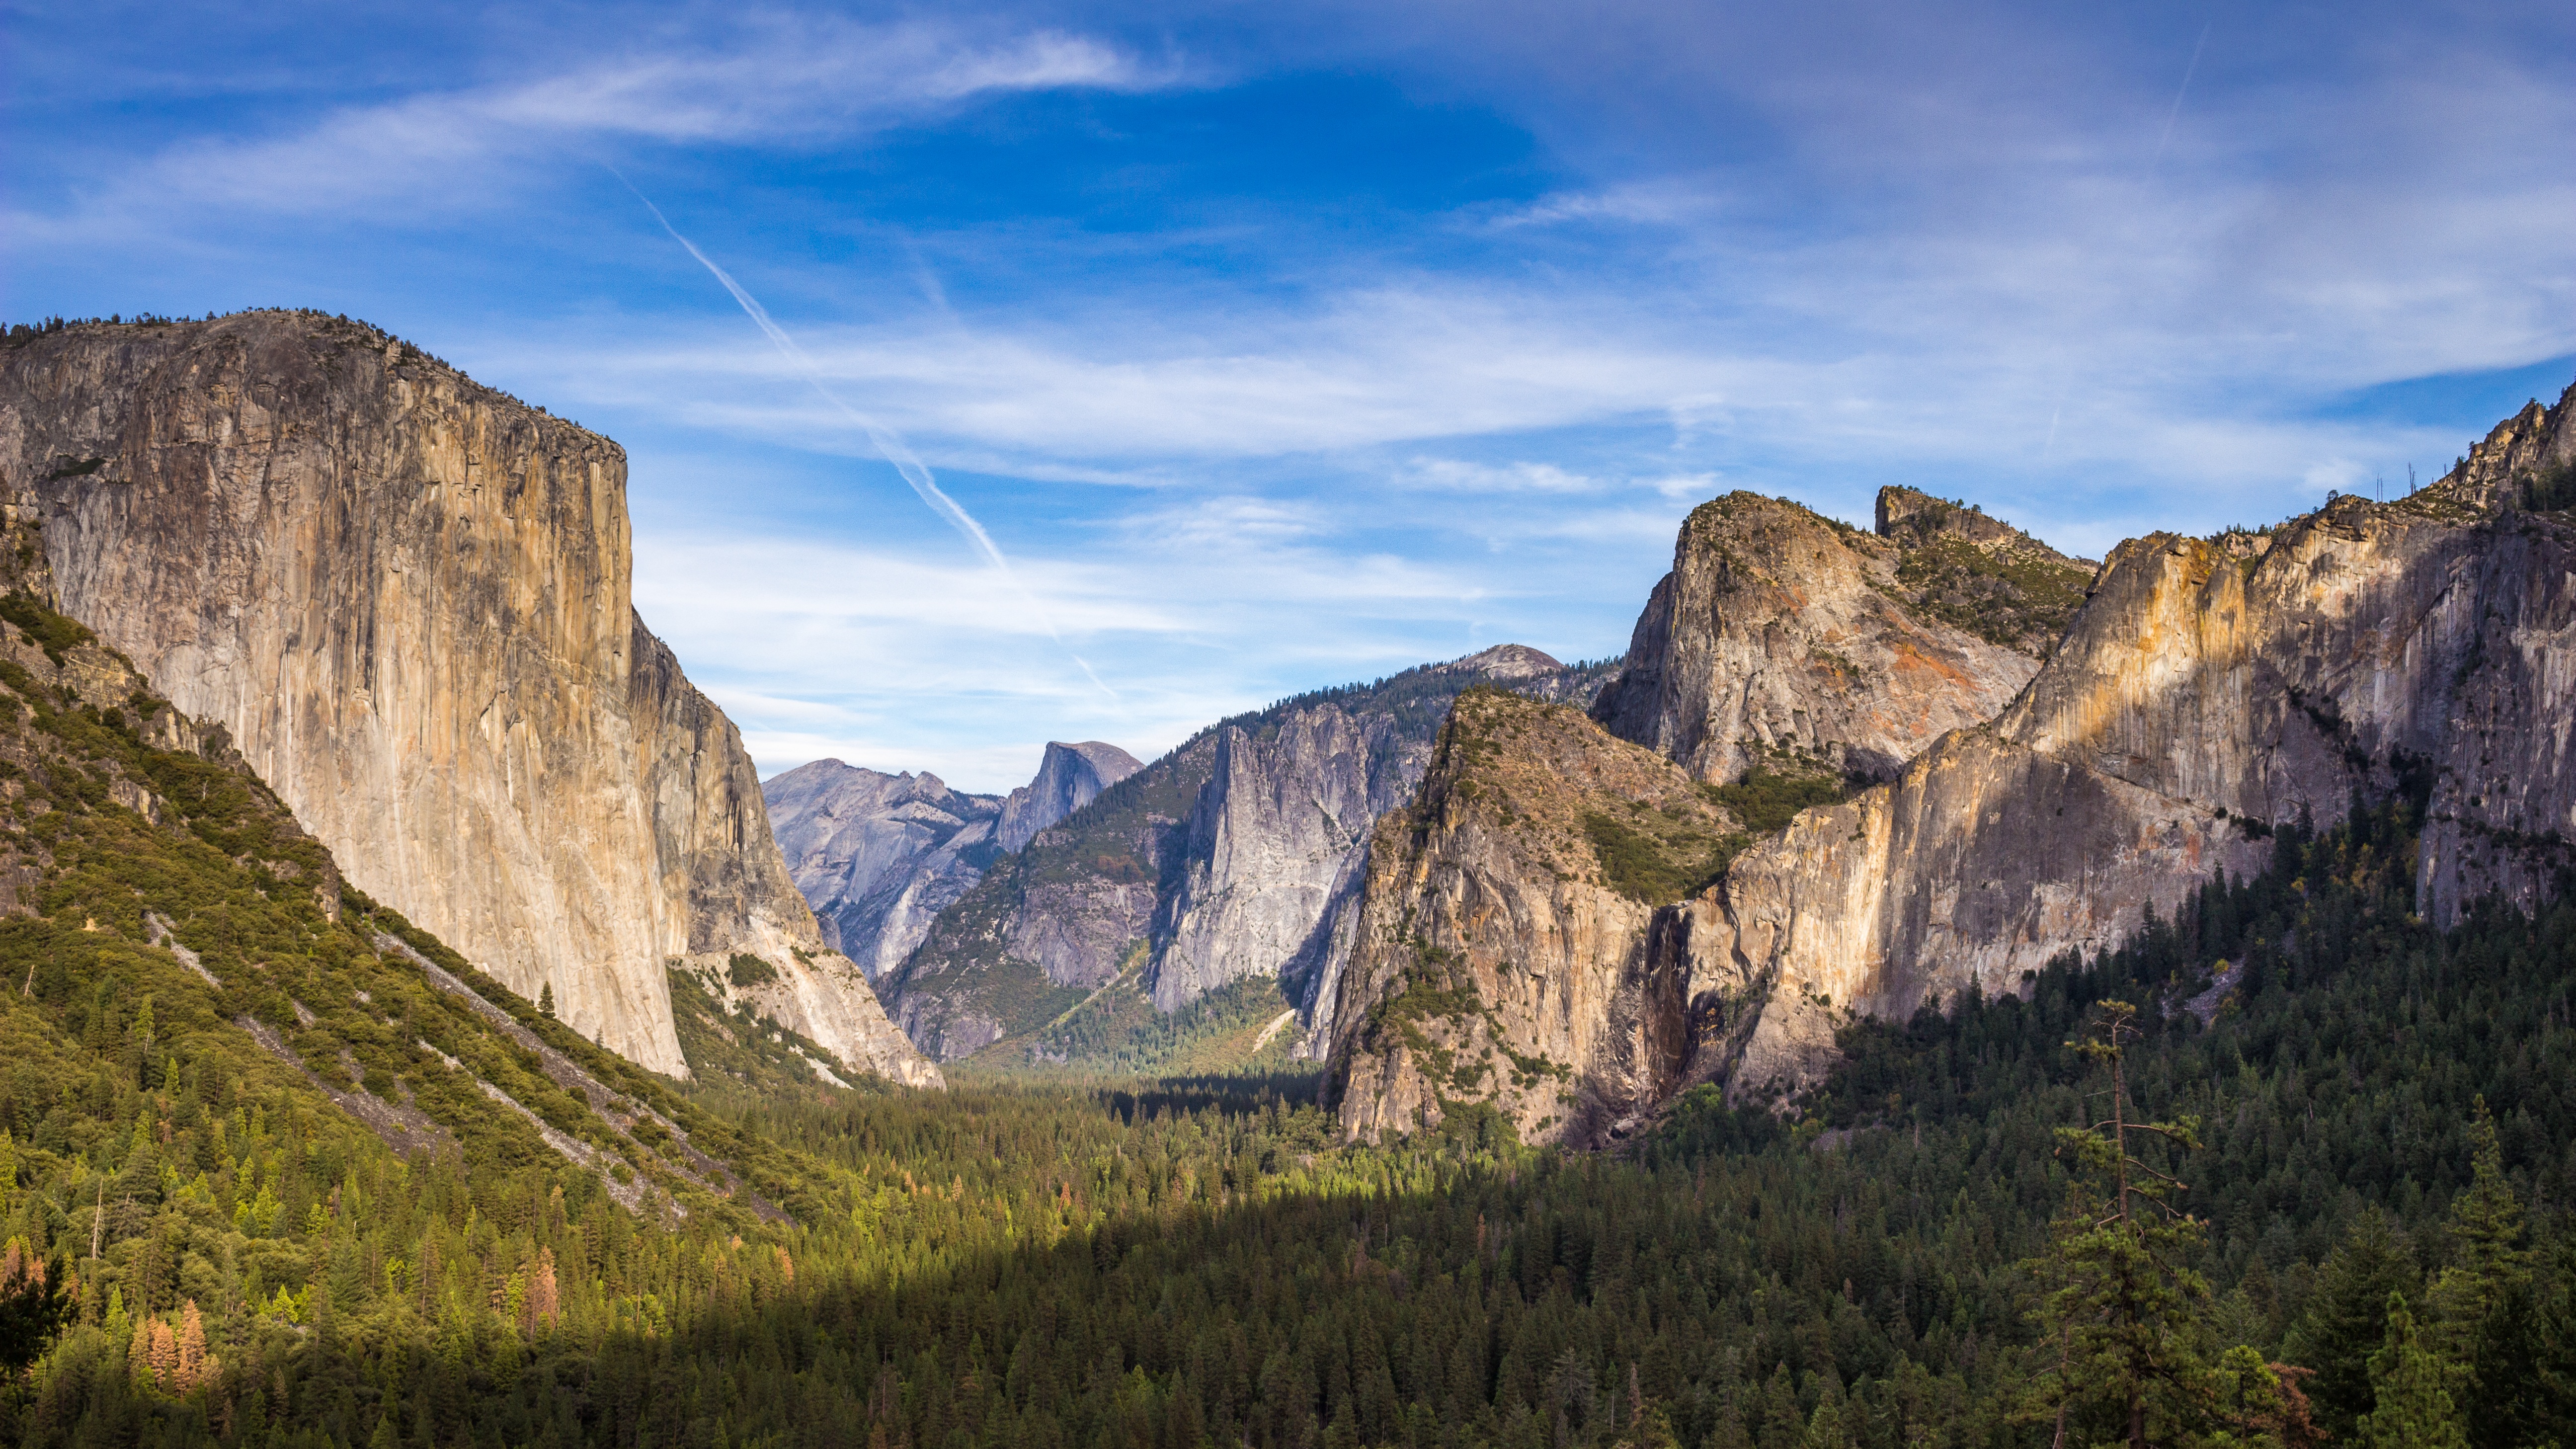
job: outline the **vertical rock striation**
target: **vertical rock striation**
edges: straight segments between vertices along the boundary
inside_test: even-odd
[[[1651,1109],[1676,1083],[1690,1042],[1670,953],[1650,950],[1659,889],[1685,889],[1714,867],[1733,822],[1682,769],[1653,752],[1609,736],[1578,710],[1480,689],[1458,698],[1415,804],[1378,823],[1344,989],[1351,1007],[1334,1020],[1331,1088],[1346,1133],[1369,1140],[1434,1125],[1464,1108],[1495,1111],[1525,1140],[1597,1145]]]
[[[2070,628],[2007,709],[1946,733],[1890,779],[1840,803],[1814,807],[1736,856],[1711,888],[1660,905],[1638,961],[1599,965],[1604,982],[1649,993],[1653,1004],[1592,1023],[1596,1038],[1638,1020],[1687,1022],[1685,1034],[1647,1032],[1613,1083],[1722,1081],[1736,1100],[1772,1100],[1812,1083],[1831,1062],[1836,1028],[1856,1014],[1897,1018],[1965,990],[2010,991],[2060,953],[2106,949],[2216,873],[2259,869],[2273,824],[2338,821],[2354,804],[2407,796],[2423,807],[2417,898],[2439,923],[2489,895],[2530,906],[2576,857],[2576,391],[2576,387],[2553,408],[2532,407],[2501,424],[2437,485],[2390,504],[2345,497],[2272,530],[2199,539],[2155,534],[2115,549]],[[1690,591],[1667,579],[1639,632],[1650,690],[1604,702],[1602,717],[1647,733],[1704,778],[1723,775],[1724,726],[1765,716],[1714,707],[1628,713],[1640,698],[1719,701],[1795,695],[1714,672],[1721,662],[1780,673],[1781,651],[1692,644],[1672,621],[1712,617],[1717,640],[1796,639],[1840,573],[1832,554],[1780,551],[1822,569],[1829,584],[1812,590],[1774,571],[1771,602],[1797,619],[1776,631],[1759,619],[1675,606]],[[1351,1030],[1335,1056],[1345,1127],[1363,1133],[1438,1116],[1384,1035]],[[1914,583],[1970,600],[2003,638],[2032,639],[2038,611],[1976,603],[1983,575],[1952,552]],[[1368,920],[1417,918],[1434,903],[1418,881],[1372,872]],[[1984,556],[1995,572],[2033,555],[1998,535]],[[1367,1020],[1383,1018],[1397,977],[1378,972]],[[1920,515],[1882,499],[1881,524],[1902,535]],[[1875,725],[1846,704],[1804,715]],[[1543,949],[1534,925],[1503,952]],[[1500,1035],[1527,1029],[1505,1010]]]
[[[564,1019],[656,1071],[688,1074],[673,1030],[666,963],[753,953],[777,968],[771,1009],[854,1067],[916,1082],[936,1075],[885,1022],[857,969],[827,950],[772,841],[757,779],[732,724],[691,685],[633,612],[624,455],[614,443],[483,387],[375,328],[312,314],[256,311],[202,324],[86,325],[14,340],[0,360],[0,474],[15,507],[39,514],[62,607],[127,655],[181,710],[219,723],[357,885],[430,929],[530,998],[550,984]]]

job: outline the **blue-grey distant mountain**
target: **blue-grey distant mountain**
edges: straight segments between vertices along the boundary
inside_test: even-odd
[[[1114,744],[1089,742],[1050,742],[1035,780],[1004,797],[953,791],[936,774],[886,774],[826,758],[783,773],[763,785],[764,800],[791,875],[811,904],[828,943],[861,965],[872,980],[884,976],[920,943],[937,914],[966,893],[999,855],[1015,850],[1142,766]]]
[[[1245,977],[1277,977],[1301,1011],[1312,1014],[1337,981],[1373,823],[1417,788],[1441,719],[1459,691],[1482,683],[1586,706],[1610,671],[1607,666],[1566,666],[1535,649],[1505,644],[1450,663],[1422,666],[1373,683],[1320,691],[1215,724],[1003,857],[942,913],[916,951],[880,984],[898,1022],[928,1054],[951,1059],[1050,1025],[1102,987],[1124,979],[1167,1014]]]

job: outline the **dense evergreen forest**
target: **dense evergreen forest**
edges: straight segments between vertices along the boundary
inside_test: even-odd
[[[326,864],[243,775],[152,742],[153,700],[110,708],[6,667],[7,833],[27,911],[0,924],[0,1440],[35,1445],[1200,1446],[1875,1446],[2153,1443],[2576,1444],[2576,1058],[2576,906],[2483,909],[2445,933],[2412,913],[2417,800],[2361,808],[2334,830],[2283,829],[2267,873],[2215,884],[2102,959],[2061,961],[2013,995],[1845,1029],[1846,1066],[1787,1116],[1732,1110],[1703,1090],[1626,1152],[1594,1157],[1525,1149],[1479,1123],[1386,1149],[1340,1146],[1309,1075],[996,1084],[939,1093],[664,1085],[598,1051],[353,892],[325,900]],[[20,605],[29,646],[78,652],[77,627]],[[505,1028],[424,971],[433,961],[507,1013]],[[370,1129],[342,1107],[374,1101],[422,1114]],[[2120,1136],[2101,1130],[2117,1070]],[[490,1107],[479,1080],[528,1110]]]

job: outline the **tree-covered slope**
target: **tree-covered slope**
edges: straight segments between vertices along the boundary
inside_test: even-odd
[[[2145,1004],[2126,1062],[2130,1118],[2198,1118],[2201,1150],[2149,1157],[2191,1186],[2175,1200],[2199,1220],[2177,1265],[2206,1277],[2166,1341],[2204,1368],[2277,1362],[2346,1443],[2365,1413],[2421,1410],[2401,1378],[2372,1372],[2398,1291],[2468,1443],[2520,1449],[2576,1429],[2576,1405],[2550,1396],[2576,1372],[2576,1242],[2565,1214],[2575,1183],[2575,906],[2482,909],[2446,933],[2417,917],[2410,884],[2422,806],[2404,799],[2318,836],[2285,829],[2269,870],[2207,890],[2102,960],[2058,962],[2021,998],[1956,1001],[1904,1024],[1849,1023],[1843,1066],[1788,1120],[1695,1094],[1620,1156],[1519,1148],[1481,1117],[1390,1148],[1344,1147],[1298,1085],[1178,1083],[1126,1092],[1047,1086],[731,1099],[728,1129],[799,1169],[796,1226],[690,1220],[669,1231],[617,1210],[562,1169],[483,1175],[454,1154],[410,1168],[246,1057],[229,1101],[261,1103],[285,1229],[211,1223],[185,1181],[140,1219],[111,1186],[107,1267],[83,1268],[74,1206],[57,1159],[20,1175],[16,1232],[44,1217],[50,1250],[122,1294],[123,1324],[76,1327],[15,1401],[26,1442],[796,1444],[1250,1446],[2043,1446],[2055,1429],[2032,1395],[2057,1359],[2035,1317],[2071,1182],[2055,1133],[2106,1116],[2101,1068],[2069,1046],[2108,998]],[[131,1073],[131,1022],[113,1044],[83,1022],[54,1048],[131,1111],[99,1120],[111,1184],[213,1139],[202,1066],[192,1119],[184,1050],[166,1148]],[[271,1307],[230,1323],[204,1383],[138,1374],[156,1352],[136,1298],[164,1262],[201,1306],[236,1281]],[[2223,1431],[2242,1396],[2160,1431],[2159,1443],[2294,1443]],[[543,1253],[553,1254],[555,1317],[531,1314]],[[2120,1437],[2078,1411],[2075,1443]],[[2494,1123],[2481,1176],[2480,1096]]]
[[[43,1443],[80,1423],[235,1424],[317,1412],[293,1382],[338,1342],[431,1351],[444,1332],[478,1343],[655,1323],[693,1301],[679,1265],[701,1247],[776,1239],[793,1214],[846,1213],[822,1195],[831,1175],[715,1119],[664,1081],[583,1039],[353,888],[223,739],[156,699],[120,657],[41,601],[42,572],[32,549],[16,551],[0,616],[0,992],[0,998],[0,1253],[0,1304],[59,1300],[69,1325],[0,1411],[0,1440]]]

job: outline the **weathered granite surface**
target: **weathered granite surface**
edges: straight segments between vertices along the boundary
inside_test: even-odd
[[[1739,491],[1699,507],[1680,530],[1672,572],[1656,585],[1636,627],[1623,671],[1594,705],[1594,716],[1614,734],[1665,753],[1703,780],[1729,783],[1771,762],[1804,759],[1859,778],[1886,779],[1943,733],[1991,718],[2038,668],[2036,655],[1944,622],[1942,612],[1976,623],[1980,599],[1940,582],[1965,578],[2019,598],[2004,580],[1972,576],[1951,555],[1982,562],[1999,549],[2057,582],[2090,571],[1990,519],[1900,490],[1886,490],[1880,514],[1894,541],[1866,534],[1789,502]],[[1928,562],[1940,564],[1939,579],[1901,578]],[[1924,604],[1955,595],[1960,602],[1936,610]]]
[[[826,943],[858,963],[872,979],[883,977],[917,946],[938,913],[966,892],[1003,848],[994,839],[1003,799],[953,790],[934,774],[885,774],[826,758],[774,776],[762,786],[772,825],[794,881],[814,909]]]
[[[886,1022],[856,968],[827,950],[772,841],[757,780],[731,723],[694,688],[633,612],[624,453],[614,443],[487,388],[377,329],[317,314],[265,311],[200,323],[80,325],[12,343],[0,357],[0,483],[14,507],[39,516],[62,607],[128,656],[179,709],[221,725],[353,881],[532,998],[550,983],[563,1018],[640,1063],[685,1076],[670,1014],[666,962],[756,953],[778,968],[781,1018],[863,1070],[929,1082],[937,1075]]]
[[[2222,869],[2244,873],[2267,860],[2270,824],[2338,821],[2353,804],[2409,794],[2428,810],[2417,867],[2422,908],[2442,923],[2489,893],[2529,905],[2576,852],[2576,510],[2576,387],[2555,406],[2507,419],[2438,484],[2391,504],[2344,498],[2264,533],[2134,539],[2112,552],[2065,636],[2012,702],[1988,720],[1949,730],[1892,778],[1752,843],[1705,892],[1659,906],[1635,961],[1595,954],[1602,980],[1577,1002],[1642,991],[1641,1003],[1578,1025],[1598,1039],[1638,1023],[1687,1023],[1686,1031],[1645,1030],[1594,1096],[1606,1104],[1638,1101],[1635,1083],[1722,1082],[1737,1101],[1774,1101],[1814,1081],[1833,1061],[1833,1031],[1854,1012],[1896,1018],[1965,989],[2020,990],[2027,974],[2066,950],[2103,950]],[[1386,1037],[1350,1029],[1336,1043],[1344,1126],[1364,1135],[1438,1116]],[[1674,631],[1639,630],[1662,697],[1719,700],[1761,697],[1719,666],[1781,672],[1778,648],[1673,648]],[[1768,602],[1799,621],[1776,631],[1761,619],[1718,611],[1709,638],[1764,641],[1808,627],[1817,594],[1773,570]],[[1372,871],[1367,918],[1401,919],[1435,904],[1419,881]],[[1719,730],[1657,736],[1706,779]],[[1381,1014],[1389,998],[1381,970],[1347,1010]],[[1515,926],[1498,953],[1542,951],[1539,927]],[[1774,553],[1842,576],[1831,553],[1787,548]],[[1671,606],[1669,579],[1648,619],[1701,617]],[[1512,851],[1488,849],[1489,873],[1508,876]],[[1498,1036],[1534,1030],[1505,1009]],[[1827,716],[1872,728],[1867,710]],[[1540,864],[1507,889],[1534,890]],[[1674,659],[1709,677],[1674,677]]]
[[[1670,953],[1650,950],[1658,909],[1606,870],[1592,838],[1606,815],[1641,849],[1687,860],[1733,830],[1733,822],[1684,771],[1656,753],[1610,736],[1576,709],[1482,689],[1458,698],[1416,802],[1378,822],[1343,992],[1351,1006],[1334,1019],[1331,1091],[1347,1133],[1370,1140],[1433,1125],[1468,1103],[1491,1105],[1524,1139],[1595,1146],[1651,1108],[1677,1083],[1690,1041]]]

